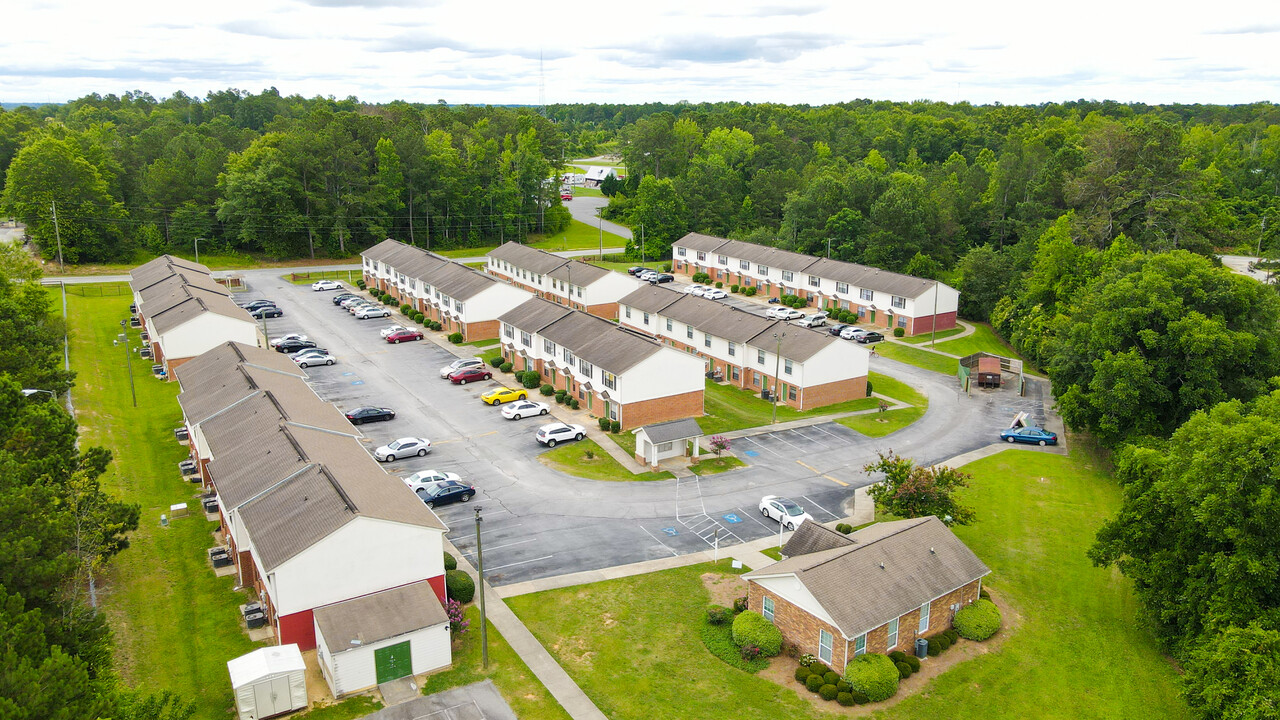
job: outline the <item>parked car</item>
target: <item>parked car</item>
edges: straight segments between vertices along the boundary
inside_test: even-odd
[[[313,348],[318,347],[314,341],[306,340],[292,340],[279,343],[275,349],[279,352],[289,354],[295,353],[306,348]]]
[[[724,290],[716,288],[711,288],[704,291],[703,297],[710,300],[721,300],[727,298],[728,294]]]
[[[845,324],[835,324],[830,326],[828,331],[830,335],[836,336],[840,336],[843,331],[853,326]]]
[[[481,368],[485,367],[485,363],[480,357],[474,357],[470,358],[462,358],[454,361],[449,365],[441,368],[439,373],[441,378],[447,378],[456,371],[464,369]]]
[[[330,280],[321,280],[312,284],[311,287],[313,291],[324,291],[339,290],[343,288],[342,284],[336,281]]]
[[[277,347],[280,343],[295,340],[300,340],[304,341],[308,339],[307,335],[299,333],[291,333],[271,339],[268,344],[273,348]]]
[[[682,291],[686,293],[695,296],[702,296],[707,291],[707,287],[699,284],[696,284],[685,287]]]
[[[658,273],[655,271],[649,269],[645,269],[635,275],[637,278],[644,281],[648,281],[654,277],[656,277]]]
[[[363,311],[370,310],[375,310],[380,311],[386,309],[379,303],[364,301],[359,302],[347,306],[347,309],[350,314],[355,315]]]
[[[415,341],[423,339],[423,335],[420,331],[409,329],[404,329],[386,336],[386,342],[393,344],[398,344],[405,341]]]
[[[871,331],[865,329],[851,326],[841,332],[840,337],[847,340],[856,340],[863,335],[867,334]]]
[[[802,318],[796,321],[797,325],[802,327],[813,328],[822,326],[826,324],[826,315],[811,315]]]
[[[804,313],[794,308],[780,305],[769,308],[766,312],[766,317],[778,319],[786,321],[799,319],[804,317]]]
[[[321,353],[300,353],[291,357],[300,367],[305,369],[310,366],[324,365],[329,366],[333,365],[336,361],[334,357],[323,350]]]
[[[1016,428],[1003,431],[1000,435],[1001,439],[1011,443],[1018,442],[1043,446],[1048,445],[1056,445],[1058,439],[1055,433],[1046,430],[1040,427],[1032,426]]]
[[[364,424],[370,422],[388,421],[393,420],[396,416],[395,411],[389,408],[370,406],[364,406],[355,408],[345,413],[346,418],[354,425]]]
[[[674,281],[674,276],[667,273],[661,273],[649,278],[648,282],[655,285],[663,283],[669,283]]]
[[[366,304],[370,302],[369,299],[360,295],[353,294],[337,302],[343,307],[346,308],[356,304]]]
[[[469,367],[453,371],[448,377],[451,383],[462,385],[472,382],[491,379],[492,373],[482,366],[480,367]]]
[[[505,418],[513,420],[519,420],[524,417],[540,415],[545,415],[549,413],[549,406],[547,403],[524,400],[519,400],[501,409],[501,413]]]
[[[253,301],[241,306],[245,309],[251,312],[264,307],[274,307],[275,303],[269,300],[262,299]]]
[[[482,401],[489,405],[499,405],[505,402],[527,399],[527,391],[524,389],[516,389],[501,387],[486,393],[481,396]]]
[[[391,462],[399,458],[414,456],[425,456],[431,449],[431,444],[426,438],[406,437],[396,440],[386,445],[380,446],[373,451],[374,457],[380,462]]]
[[[433,484],[452,481],[457,482],[461,480],[460,476],[456,473],[434,470],[424,470],[410,475],[402,479],[411,490],[417,490],[422,487],[428,486]]]
[[[316,347],[311,348],[307,348],[288,354],[291,358],[295,359],[305,355],[319,355],[330,354],[327,349]]]
[[[272,306],[264,306],[250,312],[251,316],[256,319],[277,318],[283,316],[283,312],[278,307]]]
[[[379,331],[382,338],[385,338],[394,333],[404,330],[409,329],[401,325],[392,325],[388,327],[383,328]]]
[[[788,498],[772,495],[767,495],[762,498],[759,507],[760,511],[764,516],[780,523],[784,529],[790,531],[795,530],[801,523],[813,519],[798,504]]]
[[[562,200],[567,201],[571,201],[574,197],[572,191],[566,191],[562,190],[560,196]]]
[[[641,273],[648,271],[650,269],[639,266],[633,266],[628,268],[627,273],[630,275],[635,276]]]
[[[879,342],[883,341],[886,337],[882,334],[875,331],[868,331],[858,336],[855,340],[859,343],[865,344]]]
[[[354,314],[357,319],[364,319],[390,317],[390,312],[386,307],[371,306],[357,310]]]
[[[359,295],[349,292],[343,292],[330,299],[334,305],[338,305],[349,299],[356,299],[360,297]]]
[[[430,508],[455,502],[468,502],[476,493],[475,487],[458,481],[446,481],[417,489],[415,492],[428,508]]]
[[[571,440],[582,440],[585,436],[585,428],[581,425],[561,423],[551,423],[540,427],[536,432],[535,439],[540,443],[553,448],[559,443]]]

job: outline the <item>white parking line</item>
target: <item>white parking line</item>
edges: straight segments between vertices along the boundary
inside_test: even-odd
[[[543,560],[551,559],[554,555],[550,555],[533,559],[490,568],[485,568],[486,573],[519,565],[542,561]]]
[[[748,513],[743,513],[744,515],[748,515],[753,518],[756,522],[760,524],[767,529],[771,530],[772,532],[772,528],[761,520],[759,514],[758,507],[754,512]],[[741,511],[743,508],[736,508]]]
[[[673,549],[668,546],[641,525],[641,529],[658,543],[671,552],[673,556],[678,556],[678,553]]]
[[[802,449],[792,443],[781,437],[781,432],[776,432],[769,435],[769,436],[782,442],[792,447],[798,451],[802,451]]]
[[[798,428],[797,429],[793,429],[793,431],[811,442],[821,445],[824,449],[827,448],[827,441],[823,439],[816,439],[804,433]]]
[[[814,506],[820,508],[834,519],[839,519],[841,516],[835,514],[806,496],[801,496],[805,499]]]
[[[819,426],[812,426],[812,428],[816,430],[834,438],[842,443],[847,442],[847,439],[839,435],[826,430]]]
[[[457,541],[474,539],[475,535],[474,533],[463,535],[449,535],[448,539],[456,544]],[[516,527],[522,526],[522,523],[517,523],[499,528],[490,528],[490,532]]]
[[[489,546],[484,549],[493,550],[524,544],[535,541],[537,538],[528,539],[496,546]],[[471,556],[475,554],[474,552],[464,552],[463,556]]]
[[[740,439],[748,441],[766,451],[777,456],[781,457],[781,454],[756,441],[749,437],[744,437]]]

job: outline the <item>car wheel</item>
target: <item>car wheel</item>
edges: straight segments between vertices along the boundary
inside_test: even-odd
[[[522,392],[518,395],[517,399],[522,400],[526,400],[527,398],[527,394]]]
[[[1042,439],[1043,440],[1040,440],[1038,444],[1042,447],[1046,446],[1046,441]]]
[[[357,418],[352,420],[352,424],[355,425],[359,425],[365,422],[361,419]]]
[[[487,373],[486,373],[484,377],[485,380],[490,380],[492,377],[492,375]]]
[[[395,455],[388,455],[385,461],[388,462],[392,462],[396,459]]]
[[[425,506],[430,509],[434,509],[435,505],[433,501],[425,501]]]
[[[539,414],[542,415],[547,415],[549,411],[548,409],[542,409]]]
[[[299,364],[301,368],[303,368],[304,369],[308,367],[307,363],[305,362],[303,362]]]
[[[462,494],[459,499],[463,503],[469,502],[472,496],[471,494]]]
[[[1009,443],[1013,443],[1015,442],[1015,438],[1011,436],[1007,438],[1007,440]]]
[[[580,441],[584,438],[584,434],[582,433],[577,433],[575,436],[575,440]]]
[[[463,385],[467,384],[467,380],[463,379],[464,380],[460,380],[458,384]]]
[[[501,398],[495,398],[492,403],[493,406],[497,406],[501,405],[503,401],[502,400]]]
[[[521,419],[521,415],[517,414],[515,414],[512,419],[515,420],[519,420]]]
[[[427,454],[427,450],[425,449],[420,449],[417,454],[419,457],[423,457]]]
[[[794,531],[795,529],[795,524],[790,522],[785,525],[785,529],[788,531]]]
[[[331,359],[326,362],[326,365],[331,366],[334,364],[334,361]]]
[[[398,339],[393,341],[393,344],[399,344],[401,341]]]
[[[764,508],[761,508],[760,511],[763,516],[767,518],[771,518],[770,514],[768,510]]]
[[[550,439],[546,442],[549,448],[553,448],[556,446],[557,442],[555,439]]]

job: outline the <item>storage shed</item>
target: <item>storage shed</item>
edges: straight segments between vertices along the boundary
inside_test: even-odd
[[[655,468],[661,460],[685,455],[688,441],[693,440],[692,459],[696,462],[700,453],[697,440],[704,434],[699,425],[692,417],[677,420],[647,425],[633,431],[636,437],[635,457],[639,462]]]
[[[308,700],[305,677],[305,666],[300,649],[296,644],[262,648],[227,662],[236,703],[238,720],[257,720],[308,707]]]

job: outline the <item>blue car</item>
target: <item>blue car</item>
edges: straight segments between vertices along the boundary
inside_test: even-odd
[[[1037,444],[1041,446],[1058,444],[1056,434],[1039,427],[1030,426],[1006,430],[1001,433],[1001,439],[1011,443],[1018,442],[1033,444]]]

